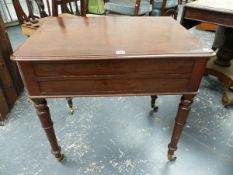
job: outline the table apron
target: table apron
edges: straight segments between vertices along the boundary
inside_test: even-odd
[[[195,93],[198,91],[199,84],[203,73],[206,62],[206,59],[198,58],[165,58],[161,59],[139,59],[115,60],[71,61],[47,61],[25,62],[18,62],[19,67],[30,97],[42,97],[79,96],[86,96],[137,95],[160,94],[170,94]]]

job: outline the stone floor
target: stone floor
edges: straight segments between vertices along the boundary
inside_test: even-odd
[[[58,140],[66,157],[62,163],[56,161],[50,153],[50,148],[31,102],[24,92],[16,103],[10,114],[9,119],[5,126],[0,128],[0,175],[81,175],[85,174],[92,175],[200,175],[232,175],[233,169],[233,112],[232,107],[224,108],[221,103],[221,96],[223,92],[223,88],[216,78],[209,76],[203,78],[200,89],[200,93],[195,100],[186,126],[181,137],[177,153],[178,159],[174,162],[169,162],[166,157],[167,151],[167,144],[169,143],[180,96],[160,96],[157,102],[159,106],[159,112],[153,113],[150,108],[150,97],[80,98],[74,98],[75,111],[74,115],[70,115],[67,108],[65,99],[49,99],[48,102],[54,122]],[[26,39],[21,33],[18,27],[8,29],[14,50]],[[203,32],[192,29],[191,32],[202,39],[202,41],[210,47],[213,40],[214,34],[209,32]]]

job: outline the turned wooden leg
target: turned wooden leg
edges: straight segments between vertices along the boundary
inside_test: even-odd
[[[58,144],[57,141],[55,133],[53,126],[53,122],[52,122],[48,106],[47,107],[47,103],[45,99],[32,99],[32,100],[37,111],[37,114],[40,120],[42,126],[45,132],[51,146],[52,150],[51,152],[53,153],[56,158],[56,159],[60,161],[63,160],[64,156],[65,155],[61,154],[61,149]]]
[[[156,104],[156,99],[159,98],[155,95],[156,96],[151,96],[151,107],[153,110],[153,111],[157,112],[158,110],[158,106]]]
[[[172,161],[176,159],[176,157],[174,154],[174,153],[177,149],[177,144],[178,142],[184,126],[190,110],[191,109],[191,105],[193,101],[193,97],[196,95],[183,95],[181,98],[181,103],[180,101],[179,107],[175,121],[175,125],[174,127],[172,136],[170,144],[168,146],[169,150],[168,151],[168,159]]]
[[[69,98],[66,98],[69,110],[72,115],[74,113],[73,106],[72,98],[71,97],[67,97]]]
[[[233,58],[233,29],[231,28],[222,27],[222,31],[225,36],[224,38],[224,42],[222,46],[220,46],[219,51],[217,53],[217,59],[215,60],[215,64],[220,65],[218,66],[223,66],[227,67],[231,66],[231,61]]]

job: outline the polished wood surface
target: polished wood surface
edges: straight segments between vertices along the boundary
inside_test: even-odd
[[[231,63],[233,56],[233,4],[231,0],[220,0],[222,1],[214,0],[198,0],[198,1],[190,3],[184,6],[183,14],[181,20],[181,24],[188,29],[194,26],[199,24],[201,22],[206,22],[215,24],[226,27],[224,34],[225,38],[224,45],[220,47],[217,53],[217,59],[215,59],[213,64],[213,60],[207,65],[206,72],[207,74],[211,74],[218,77],[223,83],[226,88],[222,99],[224,106],[233,105],[233,90],[232,92],[233,84],[232,73],[226,70],[229,69],[233,69],[233,65]]]
[[[208,58],[214,55],[214,52],[202,45],[198,39],[193,36],[171,18],[165,17],[152,18],[146,17],[113,17],[91,18],[79,18],[71,19],[65,18],[53,18],[49,20],[13,54],[12,59],[17,61],[19,67],[30,97],[33,101],[37,110],[40,120],[48,138],[52,148],[52,152],[59,161],[63,158],[55,136],[48,107],[45,98],[50,97],[96,96],[113,96],[146,95],[152,96],[151,107],[156,110],[155,102],[157,94],[167,95],[168,94],[181,94],[183,95],[177,116],[173,133],[169,146],[168,157],[170,161],[175,159],[174,152],[177,148],[177,144],[189,112],[193,97],[197,94],[199,86]]]
[[[143,55],[143,57],[175,57],[178,55],[184,57],[200,57],[207,56],[212,53],[211,49],[202,46],[199,40],[191,35],[188,31],[184,30],[177,22],[169,17],[156,18],[144,17],[139,18],[133,17],[112,17],[84,18],[80,17],[79,19],[61,18],[54,18],[45,22],[43,26],[36,31],[33,36],[14,53],[14,60],[27,60],[31,61],[36,60],[74,60],[122,58],[138,57],[138,55]],[[187,39],[190,42],[186,43]]]

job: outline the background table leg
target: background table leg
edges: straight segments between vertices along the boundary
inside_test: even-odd
[[[66,98],[69,109],[70,113],[73,114],[74,112],[73,105],[73,101],[71,100],[74,100],[70,97],[68,97]]]
[[[233,93],[232,89],[233,85],[233,66],[232,62],[233,56],[233,29],[221,26],[218,26],[215,36],[215,40],[213,46],[213,48],[219,48],[218,52],[217,53],[217,58],[212,58],[212,59],[208,61],[207,67],[205,72],[206,74],[210,74],[216,76],[223,83],[225,87],[225,91],[222,100],[224,106],[228,106],[233,104]]]
[[[153,111],[157,112],[158,110],[158,106],[156,104],[156,99],[159,98],[155,95],[151,96],[151,107],[153,110]]]
[[[216,37],[221,39],[218,40],[223,40],[219,43],[221,43],[219,47],[219,51],[217,53],[217,59],[215,61],[216,64],[220,66],[227,67],[231,66],[231,61],[233,58],[233,29],[231,28],[223,27],[219,27],[217,28],[221,31],[218,33],[222,33],[221,32],[223,33],[218,35],[221,35]]]
[[[60,161],[63,160],[64,156],[65,155],[61,154],[61,149],[58,144],[57,141],[55,133],[53,126],[53,122],[52,122],[48,106],[47,107],[47,103],[45,99],[32,99],[32,100],[37,111],[38,116],[40,120],[42,126],[50,143],[52,149],[52,153],[56,158],[56,159]]]
[[[191,94],[193,95],[184,95],[181,97],[181,101],[179,105],[179,107],[175,121],[175,127],[174,127],[172,136],[170,144],[168,146],[169,150],[168,151],[168,159],[171,160],[175,160],[176,158],[174,155],[174,153],[177,149],[177,144],[178,142],[183,129],[184,124],[185,125],[189,112],[191,108],[191,105],[193,101],[193,99],[195,95]]]

